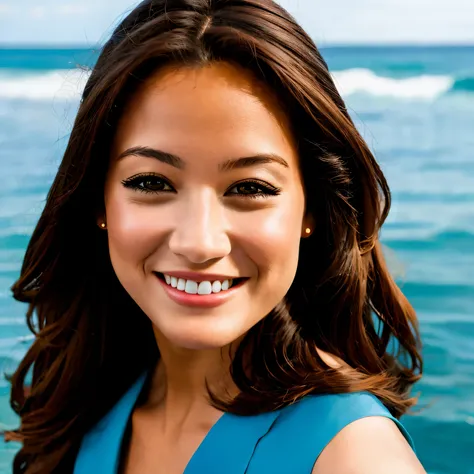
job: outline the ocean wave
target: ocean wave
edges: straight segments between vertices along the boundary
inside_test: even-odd
[[[451,312],[447,305],[449,299],[455,300],[457,304],[464,305],[466,309],[471,308],[473,300],[472,295],[474,295],[474,286],[469,282],[462,284],[434,283],[423,281],[399,281],[400,286],[405,295],[416,307],[421,299],[429,299],[431,303],[439,306],[441,301],[446,314]],[[429,309],[425,303],[424,309]]]
[[[474,92],[474,77],[467,77],[463,78],[457,78],[451,89],[452,91],[467,92]]]
[[[80,97],[89,76],[89,72],[79,69],[73,69],[69,70],[55,70],[44,73],[30,74],[22,74],[18,75],[12,72],[0,74],[0,98],[13,99],[42,100],[56,99],[61,100],[76,99]]]
[[[17,250],[26,248],[28,244],[30,239],[30,235],[26,234],[10,234],[10,233],[4,236],[0,236],[0,248],[5,249],[13,250]]]
[[[458,230],[448,230],[426,235],[419,239],[412,238],[408,229],[406,229],[407,238],[385,237],[383,242],[390,248],[396,251],[401,250],[406,250],[427,253],[451,250],[462,252],[464,256],[473,254],[474,248],[474,234],[468,231]]]
[[[379,76],[368,68],[351,69],[333,72],[332,76],[341,95],[346,96],[359,93],[382,97],[391,97],[409,99],[433,100],[445,94],[455,92],[474,93],[474,77],[462,77],[458,78],[448,75],[422,75],[406,78],[395,78]],[[79,98],[84,88],[90,73],[86,70],[76,69],[69,70],[58,70],[40,73],[29,73],[14,71],[0,74],[0,98],[12,99],[45,100],[55,99],[60,100],[75,99]]]
[[[0,317],[0,326],[25,326],[25,317]]]
[[[399,79],[379,76],[369,69],[352,69],[332,73],[339,92],[344,96],[347,96],[358,93],[363,93],[376,96],[394,97],[408,99],[418,99],[433,100],[449,92],[456,83],[453,77],[446,75],[423,75],[407,78]]]

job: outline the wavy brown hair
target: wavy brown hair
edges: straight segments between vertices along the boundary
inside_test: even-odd
[[[298,271],[285,300],[247,333],[232,362],[232,377],[242,393],[231,401],[210,393],[212,403],[222,410],[244,415],[278,409],[308,394],[368,391],[376,395],[397,418],[416,403],[409,390],[421,375],[420,343],[415,312],[389,274],[381,249],[378,233],[390,209],[390,191],[381,170],[353,123],[316,46],[291,15],[272,0],[148,0],[137,6],[116,29],[101,53],[87,83],[64,156],[27,249],[19,279],[12,288],[15,299],[29,304],[27,323],[36,338],[12,378],[11,406],[21,418],[21,427],[12,434],[23,442],[14,462],[14,473],[71,472],[81,437],[106,413],[138,375],[160,358],[149,320],[117,280],[110,261],[105,234],[97,228],[96,217],[103,205],[103,190],[111,144],[120,114],[132,94],[152,74],[165,65],[198,68],[217,61],[231,62],[249,70],[275,93],[291,121],[298,146],[307,205],[317,224],[315,232],[301,243]],[[326,351],[344,361],[340,368],[327,366],[318,351]],[[32,382],[27,395],[25,377],[31,372]]]

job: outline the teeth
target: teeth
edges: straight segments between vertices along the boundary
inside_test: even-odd
[[[203,295],[208,295],[212,293],[212,286],[210,282],[208,281],[204,281],[199,283],[198,292],[198,294]]]
[[[177,289],[182,291],[185,290],[186,282],[187,281],[181,278],[178,280]]]
[[[190,280],[186,280],[184,291],[189,294],[197,294],[198,292],[198,283],[194,281]]]
[[[222,291],[228,290],[232,285],[232,280],[216,281],[212,282],[208,281],[197,282],[192,280],[187,280],[180,278],[173,277],[165,274],[164,277],[167,284],[180,291],[183,291],[189,294],[209,295],[213,293],[218,293]]]

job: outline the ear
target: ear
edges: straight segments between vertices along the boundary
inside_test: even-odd
[[[315,227],[315,222],[314,218],[312,214],[308,213],[303,219],[302,228],[301,234],[302,238],[306,238],[310,236],[311,236],[314,231]]]

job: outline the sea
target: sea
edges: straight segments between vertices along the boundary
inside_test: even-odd
[[[420,410],[402,419],[415,441],[418,456],[429,474],[474,474],[474,46],[380,46],[323,47],[321,51],[356,124],[381,164],[393,192],[393,207],[381,235],[391,269],[401,287],[417,311],[424,345],[425,374],[414,390],[420,401]],[[78,98],[97,55],[97,49],[4,49],[0,54],[0,372],[12,372],[30,343],[25,322],[26,306],[13,300],[9,288],[18,276],[24,252],[67,142],[78,104]],[[3,376],[0,380],[0,431],[15,427],[19,421],[9,408],[9,386]],[[11,473],[11,462],[18,445],[4,443],[0,434],[0,474]]]

